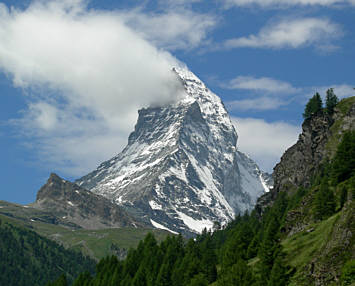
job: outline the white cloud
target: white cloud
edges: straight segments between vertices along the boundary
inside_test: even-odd
[[[301,6],[322,6],[345,5],[355,5],[355,0],[223,0],[223,1],[227,7],[237,6],[240,7],[257,6],[264,7],[269,7],[278,8],[282,7]]]
[[[232,119],[235,125],[238,135],[238,149],[246,153],[257,162],[261,169],[271,172],[276,163],[279,162],[282,155],[288,147],[292,146],[296,142],[301,129],[299,126],[297,126],[283,122],[273,122],[269,123],[261,119],[251,118],[242,118],[234,117]]]
[[[317,48],[324,50],[330,50],[336,48],[335,45],[331,44],[331,40],[335,39],[343,34],[340,26],[327,19],[309,18],[300,18],[298,19],[282,19],[280,22],[270,23],[261,29],[258,34],[245,37],[236,38],[225,41],[224,47],[228,49],[245,47],[260,48],[271,48],[275,49],[288,48],[296,48],[310,46],[314,46]]]
[[[339,98],[343,98],[348,97],[355,96],[355,91],[354,89],[355,85],[353,86],[351,86],[346,84],[343,84],[339,85],[334,85],[330,87],[334,88],[334,92]]]
[[[287,105],[290,103],[289,95],[298,93],[301,89],[293,87],[290,83],[268,77],[263,77],[257,78],[250,76],[239,76],[222,85],[225,88],[239,90],[244,90],[252,93],[248,98],[235,100],[230,101],[226,103],[227,107],[231,110],[239,110],[244,111],[251,110],[255,111],[274,110]]]
[[[288,105],[290,103],[287,101],[279,98],[263,96],[261,97],[252,98],[246,99],[236,100],[227,102],[226,105],[227,106],[229,110],[235,110],[248,111],[252,110],[256,111],[273,110],[280,108],[282,106]]]
[[[125,23],[139,33],[148,40],[158,46],[169,50],[184,49],[190,49],[195,48],[205,42],[208,32],[215,27],[217,22],[215,16],[208,14],[202,14],[196,13],[191,10],[179,7],[168,7],[170,8],[163,13],[144,13],[140,10],[125,11],[121,16]],[[182,3],[174,3],[177,4],[184,4]]]
[[[354,89],[355,85],[353,86],[345,84],[334,84],[336,85],[318,87],[314,88],[312,88],[321,94],[321,96],[325,97],[326,93],[326,92],[329,88],[333,88],[335,93],[339,99],[341,99],[347,97],[353,96],[355,95],[355,91]],[[310,96],[309,97],[313,96],[314,93]]]
[[[137,109],[144,106],[169,103],[177,98],[182,91],[180,84],[170,69],[179,62],[168,53],[156,48],[125,24],[119,13],[87,10],[82,0],[68,0],[66,1],[35,2],[25,10],[10,10],[4,5],[0,3],[0,68],[13,78],[14,85],[28,90],[29,107],[22,120],[17,120],[35,140],[33,145],[43,161],[71,175],[79,175],[93,168],[101,161],[119,152],[127,141],[127,135],[133,128],[137,115]]]
[[[289,83],[275,79],[267,77],[263,77],[257,78],[249,76],[238,76],[230,81],[225,87],[232,89],[242,89],[247,90],[260,91],[272,93],[284,93],[288,94],[297,92],[298,90]]]
[[[325,102],[326,96],[326,92],[329,88],[333,88],[336,95],[339,99],[345,98],[348,97],[355,96],[355,89],[354,91],[355,83],[353,86],[348,84],[332,84],[334,85],[324,86],[320,86],[308,87],[304,88],[303,97],[302,97],[300,102],[305,105],[309,99],[310,98],[317,92],[318,92],[323,99],[324,104]]]

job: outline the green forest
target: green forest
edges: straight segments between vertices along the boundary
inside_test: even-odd
[[[84,270],[93,272],[95,268],[95,261],[82,255],[81,253],[68,250],[53,241],[43,237],[32,231],[22,227],[18,227],[6,221],[0,219],[0,285],[14,285],[18,286],[39,285],[44,285],[50,280],[64,273],[70,282]]]

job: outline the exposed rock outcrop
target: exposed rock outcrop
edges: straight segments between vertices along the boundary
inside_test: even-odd
[[[348,130],[355,130],[355,97],[351,97],[343,100],[336,106],[334,114],[331,116],[323,112],[321,112],[304,121],[302,125],[302,131],[297,142],[284,153],[279,163],[275,166],[273,174],[274,182],[274,188],[269,192],[259,198],[257,203],[256,208],[259,213],[263,213],[266,207],[273,203],[280,191],[287,192],[292,195],[299,187],[309,187],[314,176],[319,171],[319,167],[326,158],[330,159],[334,156],[337,146],[341,139],[344,132]]]
[[[46,184],[38,191],[37,195],[36,202],[31,205],[32,207],[50,212],[64,220],[71,222],[86,229],[91,229],[112,228],[129,226],[133,227],[143,226],[143,224],[134,219],[124,211],[121,207],[105,198],[88,191],[85,189],[75,184],[61,178],[52,172]]]

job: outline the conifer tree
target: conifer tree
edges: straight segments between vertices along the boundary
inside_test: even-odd
[[[281,254],[278,254],[275,260],[271,271],[269,280],[267,285],[270,286],[283,286],[287,285],[287,277],[286,273],[287,269],[284,265],[283,263]]]
[[[74,280],[73,286],[85,286],[90,285],[91,281],[92,283],[92,278],[89,272],[85,271],[86,272],[81,273],[75,281]]]
[[[340,199],[340,209],[342,209],[343,208],[345,203],[346,203],[348,194],[346,186],[344,186],[341,188]]]
[[[259,254],[261,265],[261,277],[263,281],[267,281],[269,278],[270,272],[272,268],[274,263],[275,253],[279,251],[280,246],[278,241],[279,235],[279,229],[280,225],[277,216],[270,220],[268,225],[259,250]]]
[[[333,161],[333,176],[337,183],[344,181],[355,175],[355,131],[349,132],[348,130],[344,135],[342,140],[338,147],[336,154]]]
[[[203,274],[199,273],[201,274],[198,274],[193,277],[188,285],[189,286],[207,286],[209,285],[208,281]]]
[[[321,111],[322,111],[322,107],[323,105],[322,100],[318,92],[307,102],[303,116],[306,120],[307,119],[311,117]]]
[[[227,286],[232,285],[247,286],[252,285],[254,281],[253,277],[252,272],[245,261],[241,258],[239,258],[237,262],[233,266],[229,267],[222,272],[218,281],[218,286]]]
[[[326,112],[330,115],[334,113],[334,109],[338,102],[339,102],[338,98],[335,94],[333,88],[331,88],[327,90],[326,95]]]
[[[336,205],[335,201],[335,197],[333,192],[329,187],[328,182],[328,178],[324,178],[321,183],[319,190],[316,195],[315,200],[315,216],[316,218],[321,220],[326,218],[334,214]]]

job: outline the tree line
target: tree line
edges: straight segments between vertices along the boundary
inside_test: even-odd
[[[339,101],[338,97],[335,95],[334,90],[335,89],[331,88],[326,91],[326,99],[325,108],[323,108],[323,104],[322,99],[319,93],[317,91],[315,94],[308,102],[305,107],[304,114],[303,112],[303,117],[306,119],[310,118],[313,116],[322,112],[324,112],[329,115],[331,115],[334,113],[334,109],[337,104]]]

